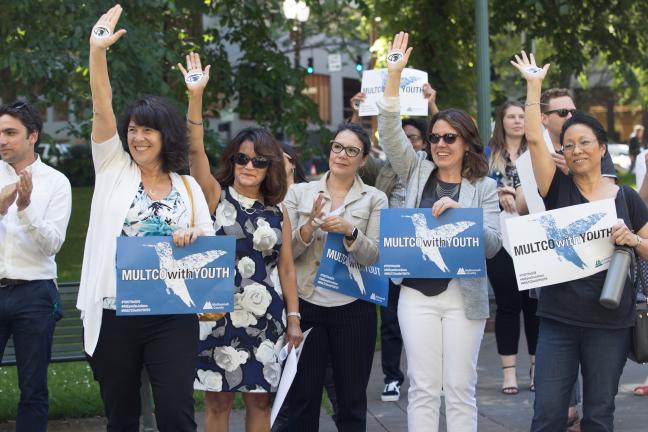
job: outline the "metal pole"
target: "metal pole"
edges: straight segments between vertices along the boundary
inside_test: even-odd
[[[488,0],[475,0],[476,41],[477,49],[477,82],[478,126],[483,145],[487,145],[491,135],[491,109],[490,84],[489,34],[488,21]]]

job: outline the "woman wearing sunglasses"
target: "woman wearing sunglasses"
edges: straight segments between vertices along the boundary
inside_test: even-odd
[[[92,30],[89,43],[90,84],[93,106],[92,133],[92,150],[96,179],[85,249],[77,307],[82,311],[84,330],[84,345],[95,379],[99,382],[109,430],[139,431],[140,403],[140,380],[143,366],[147,370],[153,388],[157,425],[160,431],[185,432],[195,431],[193,384],[196,349],[198,341],[198,321],[195,314],[116,316],[116,281],[115,262],[117,237],[170,236],[178,247],[193,242],[197,235],[214,235],[207,205],[198,185],[193,179],[175,173],[186,168],[188,147],[186,121],[169,100],[150,96],[134,101],[127,107],[118,127],[113,110],[106,51],[126,33],[126,30],[114,31],[123,9],[118,4],[102,16]]]
[[[282,148],[268,131],[260,128],[246,128],[239,132],[224,150],[216,174],[212,175],[203,142],[202,109],[202,96],[209,77],[209,66],[203,69],[198,55],[192,53],[187,58],[186,71],[180,64],[189,92],[189,107],[187,119],[190,130],[190,170],[205,194],[217,235],[227,235],[236,237],[236,262],[234,310],[216,321],[200,323],[200,340],[194,388],[205,391],[205,427],[207,431],[227,431],[235,393],[242,392],[246,410],[246,431],[266,431],[270,430],[271,394],[277,390],[281,374],[280,350],[287,344],[291,348],[299,345],[302,337],[292,252],[290,222],[286,212],[279,207],[286,193],[287,181]],[[278,268],[280,287],[271,275]],[[186,78],[196,74],[202,77],[195,81]]]
[[[536,393],[531,431],[549,431],[564,430],[571,391],[581,367],[583,381],[583,417],[580,424],[583,431],[613,431],[615,400],[630,341],[630,329],[634,323],[634,293],[630,278],[626,280],[620,303],[616,309],[605,308],[598,302],[608,270],[590,276],[564,283],[543,287],[538,300],[539,333],[536,358]],[[615,199],[617,217],[623,219],[612,227],[611,239],[615,244],[630,247],[643,259],[648,259],[648,210],[636,192],[628,187],[620,187],[604,178],[601,172],[601,164],[606,152],[607,135],[597,119],[577,112],[564,123],[559,139],[570,175],[565,175],[555,164],[544,142],[541,125],[541,112],[539,104],[541,87],[549,66],[537,67],[534,57],[523,52],[511,62],[521,73],[527,84],[525,131],[538,190],[548,211],[604,199]]]
[[[366,391],[372,364],[376,333],[376,312],[375,305],[316,285],[314,281],[328,233],[344,234],[343,247],[358,264],[369,265],[375,263],[378,257],[379,217],[380,209],[388,206],[385,193],[364,184],[358,175],[358,171],[366,162],[371,145],[367,133],[358,124],[342,124],[331,142],[329,157],[329,171],[319,180],[292,185],[284,202],[294,228],[292,240],[299,291],[299,307],[302,314],[302,330],[312,329],[301,354],[298,371],[289,394],[290,417],[287,430],[299,432],[318,430],[324,375],[330,357],[337,396],[337,410],[336,425],[342,431],[365,431],[367,406]]]
[[[410,385],[408,396],[408,429],[414,431],[437,431],[439,427],[439,415],[441,391],[445,393],[446,415],[448,430],[452,432],[464,432],[477,431],[477,409],[475,395],[477,359],[486,320],[489,315],[487,281],[484,277],[475,279],[404,279],[401,286],[398,315],[407,356]],[[476,126],[468,114],[458,109],[443,110],[432,117],[428,130],[429,152],[415,152],[401,127],[399,101],[399,87],[402,70],[406,65],[412,49],[408,47],[408,34],[401,32],[394,39],[388,59],[388,76],[383,100],[379,102],[378,126],[382,144],[396,174],[407,180],[406,208],[430,208],[433,216],[438,217],[447,209],[464,207],[483,208],[484,246],[486,258],[492,258],[500,248],[502,243],[499,227],[499,208],[495,181],[487,176],[488,168]]]

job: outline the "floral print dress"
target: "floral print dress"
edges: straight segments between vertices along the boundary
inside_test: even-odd
[[[276,392],[281,374],[281,364],[279,354],[283,346],[286,323],[282,294],[277,275],[277,262],[282,241],[282,226],[283,214],[279,207],[262,203],[240,195],[232,188],[223,188],[220,202],[214,215],[216,235],[228,235],[236,237],[236,262],[234,310],[215,322],[201,322],[199,349],[194,388],[199,390],[231,392]]]

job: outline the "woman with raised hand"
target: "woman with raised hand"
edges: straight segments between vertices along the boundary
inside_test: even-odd
[[[234,310],[216,321],[200,323],[200,340],[195,382],[195,389],[205,390],[205,431],[229,431],[229,418],[236,392],[242,392],[246,410],[246,430],[250,432],[270,430],[271,394],[277,390],[281,374],[280,350],[287,344],[291,348],[299,345],[302,339],[297,291],[291,246],[290,220],[280,205],[286,193],[287,184],[283,150],[269,132],[261,128],[246,128],[239,132],[225,148],[216,175],[212,176],[203,142],[202,109],[202,96],[209,77],[209,65],[203,71],[198,54],[189,54],[186,71],[180,64],[189,92],[189,107],[187,121],[190,132],[190,171],[202,188],[214,219],[214,226],[217,235],[228,235],[236,237],[236,265]],[[280,287],[271,275],[278,268]]]
[[[197,235],[213,235],[208,207],[197,183],[191,177],[175,174],[186,167],[188,146],[185,119],[168,100],[151,96],[134,101],[126,108],[118,129],[112,106],[112,96],[105,51],[125,34],[125,30],[114,31],[123,9],[117,4],[101,17],[95,25],[90,36],[90,84],[93,104],[92,149],[96,177],[77,305],[83,317],[85,350],[95,378],[99,384],[110,431],[139,431],[140,403],[140,380],[142,367],[146,368],[152,385],[157,425],[160,431],[176,432],[195,431],[193,385],[198,338],[198,322],[195,314],[175,315],[115,316],[116,281],[115,262],[116,236],[133,237],[170,234],[178,247],[194,242]]]
[[[407,373],[410,380],[408,410],[408,429],[414,431],[437,431],[439,426],[440,397],[443,388],[445,396],[447,426],[450,432],[464,432],[477,431],[477,409],[475,395],[477,359],[486,321],[489,315],[487,277],[472,279],[404,279],[401,286],[398,313],[408,364]],[[429,208],[434,218],[451,208],[483,208],[484,246],[486,258],[492,258],[501,247],[502,241],[499,229],[499,208],[495,181],[487,177],[488,166],[476,126],[468,114],[458,109],[443,110],[432,117],[427,131],[428,149],[416,153],[401,126],[399,100],[399,85],[402,72],[413,49],[408,46],[408,34],[401,32],[393,40],[388,61],[388,76],[383,99],[379,103],[378,127],[382,145],[394,170],[407,184],[405,208]]]
[[[325,371],[330,357],[337,396],[336,426],[342,431],[365,431],[367,404],[366,391],[373,360],[376,332],[376,309],[374,304],[318,286],[315,280],[327,235],[333,233],[344,235],[343,246],[348,254],[360,265],[372,265],[378,260],[379,210],[388,206],[385,193],[364,184],[357,172],[365,164],[371,145],[368,134],[358,124],[348,123],[340,126],[331,142],[329,157],[329,171],[319,180],[293,185],[289,190],[284,203],[288,211],[293,229],[292,241],[297,275],[303,330],[311,329],[307,342],[302,350],[297,373],[288,397],[290,410],[288,430],[297,432],[318,430]]]
[[[530,297],[528,291],[519,291],[512,260],[506,249],[502,248],[495,256],[487,261],[488,276],[494,291],[496,303],[495,333],[498,352],[500,356],[503,373],[502,393],[513,396],[519,392],[516,373],[517,356],[520,332],[520,313],[523,313],[528,353],[530,357],[529,390],[535,391],[533,378],[538,327],[538,321],[536,316],[537,300]],[[527,148],[524,132],[524,106],[516,101],[506,101],[497,111],[493,136],[490,143],[490,150],[489,164],[490,176],[497,180],[500,208],[505,212],[516,215],[516,191],[520,183],[515,161]]]
[[[626,282],[619,307],[615,309],[604,308],[598,301],[607,274],[605,270],[593,275],[572,281],[544,287],[539,297],[537,313],[540,323],[536,359],[536,393],[531,431],[564,431],[571,390],[576,380],[580,364],[583,378],[583,416],[580,427],[585,431],[612,431],[614,427],[614,401],[630,342],[630,329],[634,322],[634,291],[629,277]],[[541,124],[540,98],[541,87],[549,66],[538,67],[532,54],[529,58],[524,51],[512,62],[527,82],[527,99],[525,105],[525,132],[538,188],[547,210],[566,207],[604,199],[614,199],[618,217],[623,219],[612,228],[612,239],[616,245],[628,246],[644,259],[648,259],[648,209],[634,190],[605,181],[601,173],[601,161],[606,151],[607,138],[604,130],[597,120],[587,115],[576,113],[564,123],[560,137],[560,143],[569,171],[568,176],[557,168],[544,142]]]

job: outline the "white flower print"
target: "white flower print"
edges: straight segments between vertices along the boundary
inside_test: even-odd
[[[277,242],[278,238],[276,232],[272,228],[268,222],[263,218],[259,218],[257,221],[257,228],[253,234],[253,248],[258,251],[264,252],[270,250]]]
[[[206,340],[209,335],[211,334],[215,324],[215,321],[199,321],[199,338],[202,342],[202,340]]]
[[[270,340],[265,340],[258,346],[260,347],[255,348],[255,358],[264,365],[272,362],[276,362],[275,344]]]
[[[269,363],[264,365],[263,371],[263,375],[265,379],[272,388],[276,388],[278,386],[281,376],[281,365],[275,362]]]
[[[249,257],[245,256],[240,259],[237,264],[237,268],[242,278],[247,279],[253,276],[255,272],[255,262]]]
[[[283,294],[280,279],[278,270],[278,266],[274,266],[270,274],[270,280],[276,293],[280,296],[279,297],[283,299]]]
[[[240,365],[246,363],[249,356],[247,352],[236,349],[230,346],[226,346],[222,347],[216,347],[214,350],[214,359],[217,365],[226,371],[231,372],[240,367]]]
[[[257,320],[255,316],[244,308],[239,299],[244,295],[239,293],[235,294],[234,310],[230,314],[231,321],[233,326],[237,328],[242,328],[251,326],[257,324]]]
[[[272,300],[272,296],[267,290],[264,285],[255,282],[244,287],[243,293],[240,293],[235,296],[235,303],[240,304],[243,309],[253,314],[257,317],[262,317],[265,313]]]
[[[197,373],[199,382],[199,387],[207,391],[213,391],[218,392],[222,391],[222,387],[223,379],[221,374],[213,371],[197,369]]]
[[[236,218],[237,214],[236,209],[230,202],[226,200],[222,200],[218,205],[215,215],[214,229],[217,231],[224,226],[231,226],[236,222]]]

